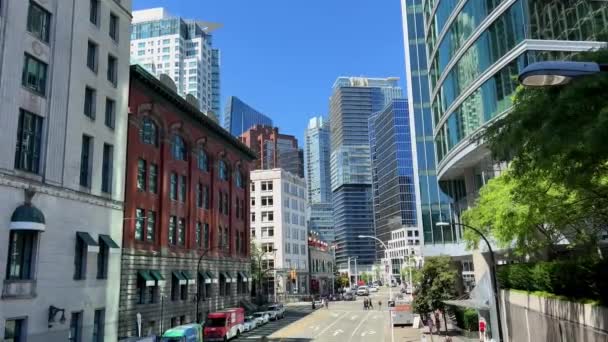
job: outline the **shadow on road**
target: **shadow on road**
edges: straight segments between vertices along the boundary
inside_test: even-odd
[[[275,321],[271,321],[265,325],[259,327],[252,331],[243,334],[237,339],[234,341],[273,341],[296,342],[300,341],[304,342],[312,340],[305,338],[271,338],[267,337],[278,331],[303,318],[312,313],[310,308],[299,307],[295,308],[291,308],[286,311],[285,317]]]

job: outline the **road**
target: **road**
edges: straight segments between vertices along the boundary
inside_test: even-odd
[[[295,306],[289,306],[284,319],[272,322],[251,332],[242,335],[237,341],[273,341],[296,342],[303,341],[342,342],[372,342],[391,341],[391,331],[389,325],[389,313],[386,307],[386,303],[388,299],[388,289],[383,289],[380,293],[370,294],[374,304],[374,310],[365,311],[363,307],[363,299],[359,296],[356,301],[348,301],[330,302],[329,309],[321,308],[313,312],[310,304]],[[420,334],[418,330],[408,327],[394,329],[394,340],[399,342],[420,341]],[[382,311],[377,306],[379,300],[383,302]]]

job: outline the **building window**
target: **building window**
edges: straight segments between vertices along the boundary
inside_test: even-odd
[[[102,180],[101,191],[108,194],[112,192],[113,166],[113,146],[108,144],[104,144],[103,150],[102,173]]]
[[[251,222],[255,222],[256,218],[256,216],[255,212],[251,212]]]
[[[176,229],[177,221],[175,216],[170,216],[169,223],[168,239],[170,245],[175,245],[176,241]]]
[[[150,192],[156,194],[158,190],[157,188],[158,168],[156,164],[151,163],[150,166],[149,179],[148,183]]]
[[[84,114],[88,117],[92,119],[95,119],[96,113],[96,92],[93,88],[87,87],[85,89],[84,110]]]
[[[270,226],[271,227],[262,227],[262,238],[265,238],[274,237],[274,227]]]
[[[237,197],[235,201],[236,207],[236,218],[239,219],[240,217],[240,201]]]
[[[255,202],[255,197],[251,197],[250,199],[251,207],[255,206],[256,200]]]
[[[81,342],[82,340],[82,312],[74,312],[71,314],[70,327],[68,339],[69,342]]]
[[[239,188],[243,188],[243,180],[242,173],[239,171],[238,170],[235,174],[235,185]]]
[[[93,342],[102,342],[104,341],[105,329],[105,309],[101,308],[103,309],[96,309],[94,313],[93,337]]]
[[[26,326],[26,319],[10,319],[5,321],[5,326],[4,337],[3,341],[8,342],[25,342],[27,333],[25,328]]]
[[[136,210],[135,225],[135,239],[139,241],[143,241],[143,237],[144,221],[145,213],[144,209],[137,208]]]
[[[149,144],[151,145],[158,146],[158,130],[156,124],[148,117],[144,117],[142,124],[142,128],[140,130],[140,137],[141,141],[145,144]]]
[[[270,253],[274,252],[274,244],[272,243],[262,243],[261,245],[261,249],[263,253]]]
[[[263,211],[261,214],[261,222],[273,222],[274,220],[274,215],[273,211]]]
[[[33,279],[33,269],[36,243],[38,232],[25,230],[11,230],[9,236],[7,275],[7,279],[12,280],[28,280]]]
[[[187,180],[186,176],[182,175],[180,175],[179,178],[179,201],[181,202],[185,202],[186,196],[186,185],[187,187],[186,180]]]
[[[196,193],[196,204],[197,208],[202,208],[203,204],[203,196],[202,192],[203,192],[201,183],[199,183],[197,184]]]
[[[253,182],[251,182],[250,189],[251,192],[255,192],[255,183]]]
[[[137,185],[137,189],[140,191],[146,191],[146,174],[147,170],[146,161],[143,159],[138,159],[138,166]]]
[[[273,206],[273,197],[271,196],[262,196],[261,199],[261,205],[264,207],[269,206]]]
[[[254,238],[256,237],[255,228],[251,228],[250,230],[251,234],[251,237]]]
[[[98,66],[98,52],[99,48],[97,44],[89,40],[88,42],[87,49],[87,67],[92,71],[97,74]]]
[[[179,246],[184,246],[185,244],[185,236],[186,230],[185,223],[185,219],[181,218],[180,217],[178,224],[178,239],[177,241]]]
[[[210,247],[210,227],[208,223],[204,223],[203,228],[204,249],[209,249]]]
[[[261,184],[261,190],[264,191],[272,191],[273,189],[273,185],[272,181],[262,181]]]
[[[148,211],[147,219],[146,234],[146,241],[151,242],[153,242],[155,238],[156,226],[156,213],[153,211]]]
[[[208,157],[206,153],[202,150],[199,150],[197,159],[198,165],[199,170],[203,171],[208,172]]]
[[[47,64],[28,54],[25,54],[24,60],[24,64],[22,76],[22,85],[28,89],[42,96],[44,96],[46,92]]]
[[[98,25],[99,21],[99,0],[90,0],[90,22],[96,26]]]
[[[170,199],[175,201],[176,199],[177,201],[177,194],[178,178],[176,173],[174,172],[172,172],[170,176]]]
[[[117,85],[117,76],[118,62],[117,58],[111,55],[108,55],[107,77],[107,80],[115,86]]]
[[[209,187],[207,186],[203,186],[203,208],[206,209],[210,209],[210,204],[209,191]]]
[[[173,159],[185,161],[186,159],[186,147],[183,138],[176,134],[174,135],[173,135],[171,144],[172,148],[171,150]]]
[[[226,287],[227,281],[226,283],[226,278],[223,272],[220,272],[219,287],[220,292],[220,296],[225,296],[226,294]]]
[[[33,2],[29,2],[29,6],[27,22],[27,31],[37,38],[47,43],[49,42],[50,24],[51,17],[50,13],[40,6]]]
[[[222,160],[220,160],[218,165],[219,173],[219,179],[223,181],[227,181],[228,179],[228,172],[226,163]]]
[[[80,171],[80,185],[84,187],[90,188],[91,184],[91,174],[92,160],[91,156],[93,149],[93,139],[87,135],[83,135],[82,140],[81,158]]]
[[[200,222],[198,222],[196,223],[195,240],[196,246],[197,248],[201,248],[202,234],[202,226]]]
[[[105,119],[104,121],[106,126],[112,129],[116,128],[115,127],[116,107],[115,101],[109,98],[106,98],[105,111]]]
[[[109,30],[109,35],[114,41],[118,41],[119,35],[119,20],[118,16],[113,13],[110,13]]]
[[[17,134],[17,140],[15,158],[15,168],[18,169],[38,174],[39,170],[42,131],[42,118],[34,114],[21,109],[20,111]]]

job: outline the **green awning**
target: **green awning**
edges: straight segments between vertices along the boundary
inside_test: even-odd
[[[146,287],[154,286],[156,285],[156,281],[155,280],[152,276],[150,272],[147,270],[139,270],[138,273],[139,278],[143,281]]]
[[[231,277],[225,272],[221,272],[220,270],[219,274],[220,272],[220,277],[223,277],[224,278],[226,283],[230,283],[231,281]]]
[[[84,243],[87,247],[87,251],[90,252],[99,252],[99,244],[93,239],[89,233],[85,232],[76,232],[77,238],[78,239]]]
[[[182,274],[187,281],[188,285],[191,285],[196,284],[196,280],[194,276],[190,273],[190,271],[185,270],[181,272],[183,273]]]
[[[183,276],[181,271],[173,271],[172,273],[174,278],[176,278],[178,282],[179,285],[187,285],[187,279]]]
[[[165,278],[162,275],[158,270],[151,270],[150,273],[152,277],[156,280],[156,284],[159,286],[164,286],[166,282]]]
[[[243,272],[239,271],[238,274],[240,275],[243,280],[243,282],[247,282],[249,281],[249,277],[246,272]]]
[[[234,276],[229,272],[225,272],[224,274],[225,274],[227,284],[228,283],[236,283],[236,277],[232,277]]]
[[[108,235],[103,234],[99,234],[99,239],[111,249],[120,249],[119,245]]]
[[[217,283],[217,278],[212,272],[208,271],[200,271],[199,274],[204,280],[204,281],[206,284]]]
[[[30,203],[25,203],[16,208],[12,214],[11,219],[9,226],[9,230],[30,230],[45,231],[46,226],[44,214],[37,208]]]

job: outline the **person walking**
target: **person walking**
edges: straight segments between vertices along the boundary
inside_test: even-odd
[[[369,303],[370,310],[373,310],[373,301],[370,299],[368,299]]]
[[[364,310],[367,310],[368,308],[367,298],[365,298],[363,303],[364,305]]]
[[[378,303],[379,311],[381,311],[382,301],[379,300]]]
[[[328,309],[328,306],[329,300],[327,297],[325,300],[325,308]]]

